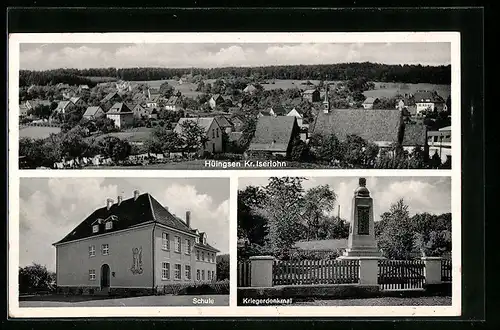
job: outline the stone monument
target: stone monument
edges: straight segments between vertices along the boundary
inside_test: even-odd
[[[366,187],[366,178],[359,178],[359,187],[354,191],[354,195],[352,201],[352,212],[350,224],[350,229],[347,248],[343,256],[340,257],[341,259],[352,258],[356,259],[361,257],[377,257],[381,258],[381,254],[377,246],[375,238],[373,206],[373,200],[370,196],[370,192]]]

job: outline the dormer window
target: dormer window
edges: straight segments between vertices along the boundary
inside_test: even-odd
[[[199,237],[196,237],[195,239],[196,243],[200,244],[199,243]]]
[[[99,226],[100,225],[96,224],[92,226],[92,231],[93,233],[97,233],[99,230]]]
[[[203,244],[206,245],[206,238],[207,237],[203,236]]]
[[[112,221],[107,221],[105,224],[105,229],[108,230],[112,229],[113,225]]]

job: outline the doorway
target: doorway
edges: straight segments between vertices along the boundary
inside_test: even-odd
[[[108,288],[110,287],[110,268],[108,264],[103,264],[101,268],[101,289]]]

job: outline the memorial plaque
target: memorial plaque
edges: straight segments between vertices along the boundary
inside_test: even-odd
[[[369,212],[370,208],[368,207],[364,207],[358,206],[357,210],[358,214],[358,235],[369,235]]]

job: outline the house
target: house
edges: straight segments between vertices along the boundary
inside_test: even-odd
[[[53,111],[56,113],[60,113],[64,114],[66,113],[75,107],[75,104],[69,100],[65,100],[67,101],[61,101],[59,102],[57,108]]]
[[[429,148],[429,157],[432,157],[436,152],[440,156],[442,163],[446,162],[447,158],[451,156],[452,147],[451,142],[451,126],[447,126],[442,128],[437,131],[431,131],[427,132],[427,140]]]
[[[303,125],[303,118],[304,114],[302,110],[300,108],[296,107],[294,107],[285,115],[287,116],[291,116],[296,118],[297,119],[297,123],[302,129]]]
[[[417,91],[414,95],[414,100],[416,107],[416,111],[417,115],[424,111],[446,111],[447,107],[444,99],[440,96],[434,91],[423,90]]]
[[[83,118],[90,120],[93,120],[100,117],[105,116],[106,113],[104,111],[100,106],[92,106],[87,108],[83,116]]]
[[[165,108],[166,110],[175,111],[181,110],[182,106],[181,98],[177,96],[172,96],[166,101]]]
[[[246,86],[243,90],[244,93],[252,94],[256,92],[257,90],[257,88],[252,84],[250,84]]]
[[[211,109],[215,109],[217,105],[223,104],[225,100],[220,94],[216,94],[212,96],[208,102],[209,105]]]
[[[271,117],[273,116],[265,116],[258,119],[256,126],[255,134],[251,141],[250,145],[248,149],[248,154],[268,154],[286,156],[290,155],[293,139],[299,135],[300,130],[295,117],[287,116]]]
[[[132,86],[131,86],[130,82],[126,81],[120,81],[115,84],[117,91],[120,92],[128,92],[132,90]]]
[[[421,148],[426,154],[428,153],[427,130],[426,125],[421,122],[408,122],[404,124],[403,131],[403,138],[401,144],[403,149],[411,153],[417,146]]]
[[[366,109],[373,109],[374,104],[378,102],[380,100],[377,98],[371,97],[367,97],[363,103],[362,104],[363,108]]]
[[[64,99],[68,100],[75,96],[75,92],[71,89],[67,88],[69,89],[63,89],[62,91],[62,95],[63,99]]]
[[[224,116],[216,116],[214,117],[217,122],[219,126],[222,131],[228,134],[232,132],[233,128],[233,126],[231,122]]]
[[[321,99],[320,92],[316,89],[311,89],[303,92],[302,97],[303,99],[312,103],[313,102],[319,102]]]
[[[146,118],[151,119],[157,119],[158,115],[158,110],[155,108],[149,108],[144,105],[140,103],[137,103],[132,109],[133,114],[134,118],[142,119]]]
[[[122,102],[118,102],[113,105],[106,114],[106,117],[113,120],[115,124],[115,126],[119,128],[123,128],[129,126],[133,123],[134,114],[130,108],[126,104]]]
[[[216,119],[212,117],[200,117],[196,118],[180,118],[173,131],[182,136],[183,132],[183,123],[187,121],[191,121],[195,123],[204,130],[205,133],[208,140],[205,144],[203,149],[199,151],[204,151],[214,153],[222,152],[223,148],[222,137],[222,130],[219,126]]]
[[[21,103],[19,106],[19,116],[22,117],[26,117],[28,113],[28,109],[25,103]]]
[[[325,136],[332,134],[336,135],[338,139],[345,140],[348,135],[357,135],[364,139],[377,145],[381,148],[389,147],[392,143],[402,142],[404,125],[403,121],[402,114],[399,110],[381,110],[361,111],[358,109],[334,109],[328,110],[326,109],[318,114],[315,121],[310,129],[311,134],[319,134]]]
[[[81,107],[85,106],[86,104],[81,97],[71,97],[70,100],[74,105]]]
[[[286,109],[281,105],[276,105],[278,106],[275,106],[270,109],[270,113],[271,113],[275,116],[285,116],[287,113]]]
[[[48,100],[29,100],[25,102],[25,105],[28,110],[32,110],[41,105],[44,106],[48,106],[50,107],[52,102]]]
[[[216,270],[216,258],[219,251],[207,242],[207,234],[191,228],[191,211],[187,211],[184,220],[172,214],[149,193],[140,194],[136,189],[131,198],[125,199],[120,195],[115,202],[108,198],[105,205],[90,212],[86,218],[63,238],[54,244],[56,251],[57,293],[94,294],[123,294],[131,291],[142,294],[150,294],[161,290],[166,286],[176,283],[195,283],[215,281],[217,277]]]
[[[233,115],[230,119],[230,120],[233,125],[233,132],[240,132],[243,130],[244,122],[244,118],[238,115]]]
[[[87,96],[89,96],[91,92],[89,86],[87,85],[80,85],[78,88],[78,95],[83,96],[89,97]]]
[[[122,102],[123,100],[121,96],[116,92],[109,92],[100,102],[100,103],[104,110],[107,111],[109,110],[109,107],[118,102]]]

